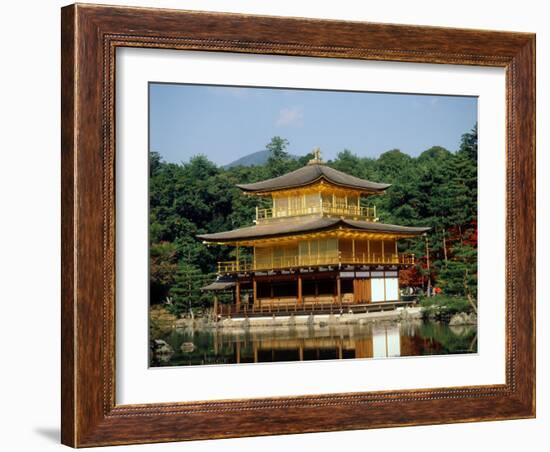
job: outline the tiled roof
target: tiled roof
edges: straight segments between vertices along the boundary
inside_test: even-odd
[[[258,193],[267,192],[306,186],[323,179],[332,184],[348,188],[358,189],[367,192],[382,192],[388,188],[390,184],[377,183],[355,177],[332,168],[323,164],[310,164],[291,172],[278,177],[254,183],[236,185],[246,192]]]
[[[412,236],[419,235],[432,229],[428,227],[414,227],[386,224],[376,222],[360,221],[337,218],[317,217],[312,219],[304,221],[289,220],[262,224],[237,229],[229,231],[199,235],[196,237],[207,242],[233,242],[243,240],[250,240],[292,235],[328,230],[336,229],[340,227],[347,229],[379,233],[398,234],[404,236]]]

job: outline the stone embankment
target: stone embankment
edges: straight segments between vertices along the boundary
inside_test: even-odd
[[[381,321],[400,321],[420,319],[422,316],[420,308],[400,308],[390,311],[366,313],[320,314],[316,315],[314,314],[299,316],[290,315],[288,316],[271,316],[248,318],[228,318],[220,320],[216,323],[202,319],[179,319],[174,322],[175,328],[203,328],[207,327],[230,328],[236,327],[238,328],[259,326],[263,327],[308,325],[323,326],[353,324],[364,324],[373,323]]]

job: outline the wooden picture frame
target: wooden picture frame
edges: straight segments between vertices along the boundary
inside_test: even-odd
[[[535,417],[535,38],[534,34],[397,25],[136,8],[83,5],[76,4],[62,8],[62,385],[62,443],[75,447],[359,429],[383,427],[524,418]],[[119,47],[136,47],[374,60],[501,67],[506,69],[506,370],[506,384],[498,385],[248,399],[119,406],[115,404],[115,147],[114,122],[115,50]]]

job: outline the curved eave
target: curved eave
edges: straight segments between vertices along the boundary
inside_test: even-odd
[[[248,193],[253,193],[261,195],[274,192],[306,187],[321,181],[326,181],[327,183],[338,187],[360,191],[364,193],[380,193],[387,189],[391,185],[371,181],[347,174],[324,164],[310,164],[280,176],[257,182],[248,184],[240,184],[236,186]]]
[[[271,193],[308,187],[316,184],[322,181],[328,184],[336,187],[354,190],[367,194],[383,194],[392,184],[379,184],[383,187],[377,188],[367,188],[355,185],[337,183],[329,179],[326,176],[322,175],[315,179],[301,184],[295,184],[269,189],[255,189],[248,187],[253,184],[236,184],[236,186],[248,194],[263,195],[267,195]]]
[[[321,218],[315,221],[302,224],[294,224],[287,225],[280,223],[275,223],[268,225],[258,225],[224,232],[209,234],[197,235],[197,238],[202,240],[207,243],[219,244],[242,243],[249,243],[263,240],[293,236],[305,235],[313,233],[324,232],[328,232],[334,230],[340,230],[350,232],[361,232],[373,234],[389,235],[401,238],[412,237],[426,233],[432,228],[428,227],[411,227],[379,223],[340,219]]]

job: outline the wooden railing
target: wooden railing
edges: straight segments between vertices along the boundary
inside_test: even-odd
[[[241,260],[239,261],[222,261],[218,262],[218,273],[231,273],[244,272],[248,271],[253,270],[252,266],[250,261],[246,260]]]
[[[322,301],[315,301],[298,303],[296,298],[286,303],[277,303],[267,299],[263,299],[258,305],[249,305],[243,304],[239,306],[232,304],[219,304],[217,315],[220,317],[246,317],[277,316],[277,315],[286,316],[290,314],[300,315],[317,314],[339,314],[351,312],[355,314],[376,311],[394,310],[398,306],[414,306],[418,301],[416,297],[405,299],[385,302],[367,303],[354,303],[353,301],[343,302],[339,302],[336,297],[332,297]]]
[[[367,265],[376,264],[390,264],[411,265],[415,263],[415,259],[414,254],[376,253],[367,254],[365,253],[349,253],[337,252],[339,253],[314,256],[296,256],[274,257],[254,263],[248,260],[218,262],[218,273],[236,273],[240,272],[285,269],[305,267],[311,267],[329,265],[363,264]]]
[[[273,219],[300,216],[316,214],[321,214],[329,216],[337,216],[369,221],[377,221],[376,212],[376,207],[365,207],[352,205],[325,203],[320,203],[317,205],[312,205],[307,207],[283,209],[275,209],[271,208],[265,209],[256,208],[256,222],[261,223]]]
[[[373,253],[369,254],[365,253],[358,253],[354,254],[350,253],[340,253],[339,259],[339,263],[346,264],[376,264],[380,263],[387,264],[414,264],[415,262],[414,254],[397,253]]]

